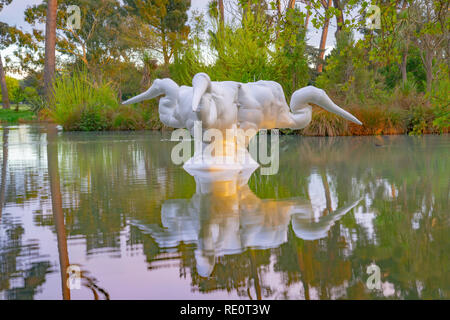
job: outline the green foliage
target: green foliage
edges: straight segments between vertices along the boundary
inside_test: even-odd
[[[289,96],[296,90],[307,85],[310,79],[310,74],[306,52],[306,30],[304,27],[304,14],[297,10],[289,10],[281,24],[277,26],[275,32],[278,32],[278,37],[275,42],[276,51],[272,54],[274,68],[278,70],[276,81],[282,85],[287,96]]]
[[[12,77],[6,76],[5,78],[8,91],[8,97],[10,101],[14,101],[15,96],[14,95],[19,88],[20,88],[19,82],[20,81]],[[0,100],[2,100],[2,95],[0,91]]]
[[[38,96],[38,93],[36,88],[32,87],[25,87],[24,90],[24,100],[28,102],[30,100],[31,100],[37,96]]]
[[[32,111],[37,114],[41,111],[45,109],[47,107],[47,103],[44,98],[38,95],[32,96],[27,98],[27,102],[30,106],[31,111]]]
[[[147,32],[155,46],[161,50],[157,53],[162,56],[165,65],[167,66],[172,58],[180,52],[184,43],[187,39],[189,32],[189,26],[186,24],[188,19],[187,11],[190,5],[190,0],[165,0],[151,1],[129,0],[124,0],[125,7],[129,14],[133,15],[142,24],[143,32],[139,32],[138,37]],[[142,49],[142,44],[139,45]]]
[[[213,80],[226,81],[250,82],[265,79],[270,79],[280,83],[288,96],[297,89],[307,84],[309,80],[309,72],[308,63],[305,52],[306,46],[304,25],[304,15],[298,11],[290,10],[279,24],[270,23],[262,10],[257,10],[256,4],[251,10],[244,11],[241,20],[236,24],[221,26],[213,9],[211,17],[215,25],[215,30],[208,33],[209,45],[211,52],[204,50],[202,38],[198,31],[202,21],[197,19],[193,27],[197,33],[169,68],[171,77],[181,85],[190,85],[194,75],[199,72],[207,72]],[[211,60],[211,53],[214,58],[213,63],[205,63]]]
[[[368,98],[375,98],[382,101],[385,96],[382,83],[379,75],[373,69],[369,68],[365,59],[366,51],[361,40],[355,43],[351,33],[341,32],[335,49],[333,49],[326,61],[325,71],[316,78],[316,86],[346,96],[348,101],[358,101],[364,104]]]
[[[11,98],[12,98],[11,101],[12,102],[18,105],[20,103],[24,101],[26,97],[24,89],[19,85],[20,86],[15,87],[10,94]]]
[[[431,122],[433,118],[433,114],[431,109],[424,106],[414,106],[409,114],[408,131],[409,135],[420,135],[426,132],[427,128],[429,128]]]
[[[171,78],[180,85],[186,85],[190,86],[192,81],[193,76],[197,73],[202,72],[208,72],[208,68],[202,61],[201,51],[200,51],[194,47],[193,43],[192,43],[186,47],[183,53],[179,55],[169,67],[169,71]]]
[[[433,125],[437,127],[440,132],[450,129],[450,100],[449,96],[450,90],[450,81],[448,77],[448,66],[442,63],[440,76],[435,83],[430,94],[430,98],[435,118],[433,121]]]
[[[150,103],[153,107],[137,107],[120,105],[117,96],[116,90],[110,83],[102,82],[93,82],[87,72],[74,72],[72,75],[66,74],[56,78],[54,84],[54,92],[52,102],[47,111],[51,119],[57,123],[63,126],[64,130],[75,131],[129,130],[135,130],[161,128],[161,123],[154,117],[158,115],[154,103]],[[35,99],[36,103],[39,107],[39,99]]]
[[[118,106],[118,102],[116,94],[112,87],[107,83],[93,83],[86,72],[75,72],[71,75],[65,74],[56,78],[53,87],[54,91],[49,113],[50,117],[56,122],[60,124],[67,130],[81,130],[85,131],[98,130],[103,130],[108,128],[106,117],[106,111],[115,110]]]
[[[409,81],[408,88],[410,85],[414,85],[416,92],[424,92],[425,90],[426,79],[425,70],[423,66],[419,50],[413,46],[409,48],[407,58],[407,63],[406,67],[407,71],[407,80]],[[393,89],[401,84],[402,76],[400,70],[400,65],[397,63],[393,63],[384,67],[380,68],[380,73],[384,78],[384,83],[387,90]]]
[[[399,85],[399,90],[402,95],[406,96],[411,95],[417,92],[417,86],[416,82],[409,77],[406,82],[406,83],[403,84],[403,83]]]
[[[244,13],[241,25],[234,27],[228,25],[223,28],[218,27],[215,33],[210,32],[210,44],[214,50],[214,55],[216,59],[214,65],[211,69],[211,78],[215,80],[227,80],[243,82],[249,82],[262,79],[268,79],[273,78],[273,74],[274,68],[271,67],[269,44],[271,34],[265,23],[263,17],[258,14],[254,15],[250,10]]]

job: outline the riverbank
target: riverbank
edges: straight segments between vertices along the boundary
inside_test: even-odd
[[[350,106],[346,109],[362,121],[362,127],[317,107],[313,107],[313,114],[311,123],[303,130],[280,129],[282,134],[289,134],[309,136],[358,136],[381,135],[401,135],[406,134],[413,135],[449,133],[449,127],[439,128],[433,124],[435,117],[431,108],[422,107],[413,110],[388,107],[370,107]],[[77,116],[70,117],[70,121],[59,123],[53,120],[47,110],[43,110],[38,115],[25,108],[18,111],[0,109],[0,124],[33,123],[40,122],[45,123],[52,122],[60,124],[65,131],[124,131],[157,130],[169,131],[174,129],[165,126],[159,121],[156,103],[149,102],[140,105],[132,106],[119,106],[115,108],[98,109],[94,112],[83,112]]]

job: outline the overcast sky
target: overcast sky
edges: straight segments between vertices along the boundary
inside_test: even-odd
[[[42,0],[13,0],[11,4],[5,7],[0,13],[0,21],[7,23],[10,25],[14,25],[26,31],[31,31],[31,27],[24,19],[24,10],[29,6],[42,3]],[[308,27],[308,44],[318,47],[320,42],[321,30],[314,29],[311,22]],[[330,25],[326,46],[327,52],[335,45],[335,39],[334,35],[336,28],[336,24],[335,19],[332,19]],[[191,0],[191,10],[197,10],[206,12],[208,0]],[[1,52],[2,56],[12,55],[14,48],[12,47]],[[236,0],[224,0],[225,6],[226,7]],[[304,8],[304,4],[297,4],[300,8]],[[42,24],[41,29],[45,28]]]

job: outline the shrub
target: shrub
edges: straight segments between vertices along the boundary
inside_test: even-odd
[[[432,109],[426,106],[419,105],[413,107],[408,115],[407,129],[408,135],[420,135],[424,133],[429,133],[430,129],[432,126],[431,124],[434,118]]]
[[[57,123],[63,126],[64,130],[70,130],[91,131],[104,130],[109,128],[107,113],[118,108],[119,104],[116,93],[110,84],[106,83],[94,83],[85,72],[75,72],[71,75],[63,75],[55,79],[53,86],[53,96],[49,108],[49,116]]]
[[[145,123],[143,119],[142,113],[138,111],[131,106],[120,106],[116,112],[112,116],[112,128],[119,130],[140,130],[145,128]]]

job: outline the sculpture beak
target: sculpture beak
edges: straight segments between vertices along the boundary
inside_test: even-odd
[[[291,109],[295,109],[297,105],[298,107],[308,103],[313,103],[323,108],[328,111],[336,114],[346,119],[359,125],[362,125],[361,121],[348,112],[336,105],[328,96],[323,90],[316,88],[312,86],[308,86],[295,91],[291,98]]]
[[[350,121],[359,125],[363,125],[361,124],[363,123],[350,113],[341,108],[335,104],[330,100],[332,104],[318,104],[322,107],[328,111],[329,111],[338,115]]]
[[[150,88],[146,91],[122,103],[123,105],[127,105],[137,103],[142,101],[151,99],[163,94],[159,88],[160,87],[156,84],[158,80],[155,80],[155,81]]]
[[[324,94],[319,94],[315,96],[314,103],[320,106],[326,110],[330,112],[334,113],[350,121],[359,125],[363,125],[361,124],[363,123],[350,113],[336,105],[328,96],[324,91],[320,91]]]
[[[192,81],[193,92],[192,103],[192,110],[197,113],[198,107],[198,106],[202,97],[205,93],[210,88],[211,82],[211,81],[208,75],[204,73],[199,73],[194,76],[194,77]]]

